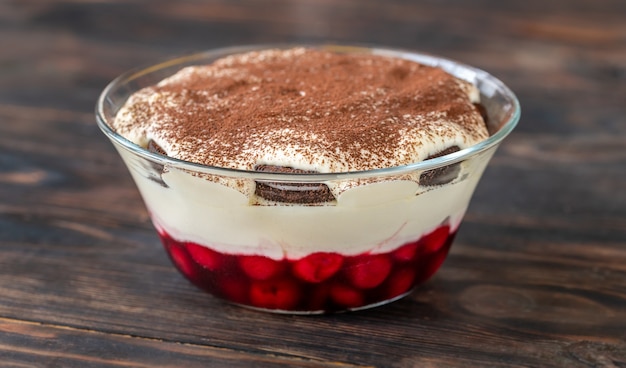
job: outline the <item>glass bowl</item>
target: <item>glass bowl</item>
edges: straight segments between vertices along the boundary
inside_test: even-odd
[[[137,145],[118,134],[111,127],[111,122],[130,95],[143,88],[155,84],[186,66],[206,64],[228,55],[268,48],[288,48],[295,45],[260,45],[217,49],[176,59],[121,75],[107,86],[97,102],[96,113],[98,126],[111,141],[127,166],[142,196],[153,223],[171,260],[181,273],[195,285],[221,299],[244,306],[272,312],[311,314],[363,309],[384,304],[401,298],[435,274],[446,257],[480,177],[499,144],[513,129],[519,120],[520,108],[515,95],[500,81],[484,71],[440,57],[405,50],[335,45],[308,46],[343,53],[368,53],[407,59],[442,69],[477,86],[487,117],[491,137],[473,146],[450,154],[407,165],[366,171],[316,174],[244,171],[202,165],[164,156]],[[346,189],[333,203],[322,205],[281,205],[256,202],[236,188],[240,185],[289,191],[316,190],[329,187]]]

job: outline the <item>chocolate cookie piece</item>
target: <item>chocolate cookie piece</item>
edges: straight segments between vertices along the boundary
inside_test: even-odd
[[[427,186],[432,186],[446,184],[454,180],[457,176],[460,170],[460,163],[453,164],[423,172],[420,176],[420,185]],[[460,150],[459,146],[452,146],[432,155],[428,156],[426,160],[443,156]]]
[[[160,164],[154,162],[150,162],[149,167],[145,167],[148,171],[147,178],[153,181],[166,188],[170,187],[163,181],[161,176],[164,171],[164,166]],[[147,149],[148,151],[166,156],[168,156],[163,148],[162,148],[152,140],[148,141]]]
[[[285,203],[304,204],[315,204],[335,201],[335,199],[328,187],[322,183],[298,183],[268,182],[256,181],[256,187],[255,194],[260,197],[272,201]],[[317,172],[311,171],[279,166],[267,165],[256,165],[255,171],[282,173],[305,174],[313,174]]]
[[[147,147],[148,151],[153,152],[151,153],[156,153],[167,156],[167,155],[164,149],[162,148],[156,143],[152,140],[153,139],[149,140]]]

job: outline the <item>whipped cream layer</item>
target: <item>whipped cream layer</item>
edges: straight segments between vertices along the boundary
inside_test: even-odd
[[[229,56],[208,65],[187,67],[156,85],[143,89],[132,95],[116,116],[112,127],[120,134],[144,148],[151,139],[171,157],[212,166],[250,170],[259,165],[282,166],[324,173],[358,171],[397,166],[418,162],[453,146],[463,149],[486,139],[489,135],[483,119],[474,104],[479,102],[479,93],[473,85],[458,79],[438,68],[426,66],[408,60],[368,54],[341,54],[305,48],[286,50],[264,50]]]

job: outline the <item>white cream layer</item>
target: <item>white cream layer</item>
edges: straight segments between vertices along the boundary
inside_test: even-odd
[[[126,162],[152,216],[155,226],[180,241],[189,241],[208,246],[217,251],[232,254],[263,255],[275,259],[296,259],[315,252],[334,252],[346,255],[353,255],[366,252],[379,253],[388,252],[408,242],[415,241],[448,220],[453,230],[457,228],[467,207],[474,189],[491,154],[480,155],[464,163],[460,178],[449,184],[430,188],[421,187],[413,181],[405,180],[387,181],[355,187],[346,191],[339,196],[335,205],[321,206],[302,206],[298,205],[272,206],[250,205],[250,199],[239,191],[218,183],[171,168],[161,176],[168,188],[148,178],[150,173],[147,165],[142,165],[141,159],[121,148],[120,153]]]

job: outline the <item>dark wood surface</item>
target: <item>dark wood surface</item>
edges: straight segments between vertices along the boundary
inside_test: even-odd
[[[170,1],[64,1],[0,0],[0,367],[342,367],[365,366],[388,367],[626,367],[626,4],[623,0],[517,1],[376,1],[372,0]],[[225,304],[194,288],[175,271],[158,241],[136,189],[114,149],[97,128],[93,114],[95,100],[106,83],[125,70],[190,52],[237,44],[330,40],[408,48],[444,55],[491,71],[517,92],[524,110],[519,127],[501,146],[479,186],[451,254],[439,273],[411,296],[387,306],[363,312],[313,317],[298,317],[260,313]]]

